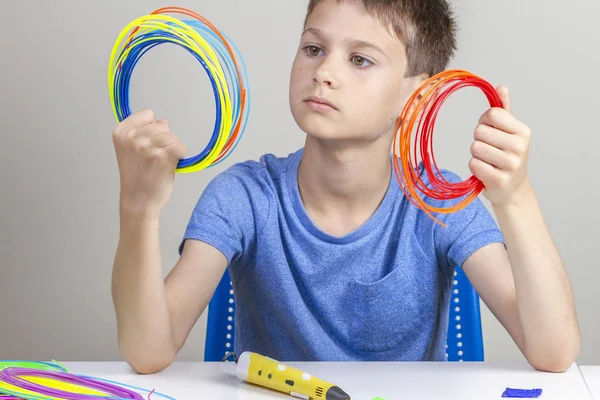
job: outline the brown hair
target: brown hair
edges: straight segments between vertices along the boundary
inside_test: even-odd
[[[378,18],[385,24],[392,27],[395,34],[406,46],[406,54],[408,63],[406,76],[413,76],[425,73],[432,76],[446,69],[456,49],[456,24],[447,0],[360,0],[369,14]],[[305,23],[314,9],[322,0],[309,0]],[[347,0],[335,0],[339,3]]]

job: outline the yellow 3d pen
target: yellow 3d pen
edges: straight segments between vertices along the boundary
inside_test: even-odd
[[[223,362],[222,367],[225,372],[236,377],[241,380],[288,394],[294,397],[307,400],[315,400],[319,399],[330,400],[350,400],[350,396],[337,386],[333,384],[313,376],[305,372],[283,364],[271,358],[252,352],[245,351],[239,356],[236,363],[232,362]]]

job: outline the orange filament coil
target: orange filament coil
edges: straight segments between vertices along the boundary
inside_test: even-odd
[[[393,142],[393,162],[394,172],[400,186],[407,198],[436,222],[445,227],[447,226],[435,217],[433,213],[448,214],[461,210],[471,203],[484,189],[483,183],[473,175],[462,182],[448,182],[442,175],[435,160],[433,149],[433,133],[437,116],[442,105],[452,93],[464,87],[473,86],[483,91],[492,107],[502,107],[502,103],[494,87],[482,78],[463,70],[448,70],[437,74],[425,81],[408,100],[399,118]],[[453,205],[446,207],[436,207],[429,204],[418,193],[436,200],[450,200],[464,198]],[[423,165],[423,170],[430,184],[428,187],[424,182],[424,178],[419,171],[419,157]],[[414,143],[412,139],[412,133],[415,132]]]

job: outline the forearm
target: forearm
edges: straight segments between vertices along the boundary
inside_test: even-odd
[[[136,213],[130,213],[121,211],[121,227],[119,243],[115,258],[113,270],[112,291],[118,326],[119,347],[127,360],[138,372],[154,372],[167,366],[176,354],[171,329],[169,311],[162,274],[159,240],[159,228],[158,217],[149,217]]]
[[[514,279],[518,310],[523,334],[523,346],[525,355],[531,363],[543,369],[560,370],[573,361],[579,351],[580,336],[572,291],[562,260],[552,239],[530,184],[529,183],[514,203],[493,207],[505,239]]]

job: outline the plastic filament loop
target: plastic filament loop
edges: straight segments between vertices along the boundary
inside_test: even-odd
[[[176,7],[166,7],[134,20],[126,26],[116,40],[110,58],[108,74],[108,88],[115,118],[119,123],[131,114],[129,99],[130,77],[137,63],[146,52],[158,44],[169,43],[179,45],[191,53],[202,65],[212,84],[216,108],[215,126],[209,142],[200,154],[180,160],[175,172],[184,173],[195,172],[218,164],[231,154],[243,135],[247,122],[249,110],[249,89],[246,68],[239,52],[232,42],[204,17],[188,9]]]
[[[473,175],[462,182],[448,182],[442,175],[436,163],[433,148],[433,133],[437,116],[442,105],[451,94],[464,87],[473,86],[482,90],[486,96],[491,107],[502,107],[502,103],[493,86],[481,78],[469,72],[461,70],[449,70],[437,74],[425,81],[408,100],[399,118],[393,142],[393,162],[394,172],[400,186],[409,200],[435,221],[446,228],[446,225],[436,218],[433,213],[449,214],[463,209],[477,197],[484,188],[483,183]],[[448,207],[436,207],[429,205],[418,193],[433,199],[444,200],[463,199]],[[431,185],[425,185],[423,173],[419,171],[419,158],[423,165],[423,171]],[[415,135],[412,141],[413,131]]]
[[[56,399],[77,400],[124,399],[144,400],[152,395],[152,398],[162,398],[173,400],[173,398],[156,392],[103,379],[70,373],[60,365],[51,363],[20,361],[0,361],[0,399],[5,400],[21,399],[42,400],[52,400]],[[144,398],[140,392],[147,393]]]
[[[57,363],[52,362],[30,361],[8,360],[0,360],[0,371],[6,368],[13,367],[25,368],[49,371],[68,372],[67,369]],[[23,399],[23,397],[16,397],[7,393],[19,393],[13,391],[18,389],[13,386],[5,384],[6,383],[0,381],[0,400],[16,400]]]

